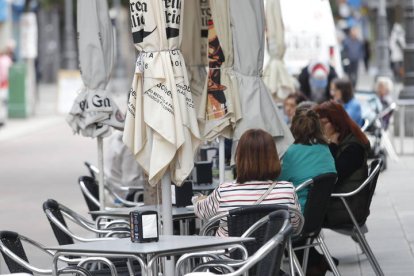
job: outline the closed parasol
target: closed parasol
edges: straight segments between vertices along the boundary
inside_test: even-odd
[[[284,28],[280,4],[280,0],[266,0],[266,36],[267,48],[270,59],[264,69],[264,74],[263,79],[272,94],[273,98],[284,99],[290,93],[294,92],[295,90],[293,77],[288,72],[283,61],[285,50]]]
[[[75,133],[79,133],[87,137],[98,138],[98,159],[99,168],[101,173],[99,179],[101,208],[104,208],[103,177],[103,137],[108,136],[111,132],[111,126],[122,130],[124,121],[124,116],[119,110],[115,103],[111,98],[106,88],[109,81],[112,69],[114,54],[114,45],[113,28],[109,17],[107,1],[93,0],[86,1],[78,1],[77,6],[78,43],[79,53],[79,65],[84,86],[77,97],[66,119],[68,123]]]
[[[274,137],[277,145],[279,156],[283,155],[289,145],[293,142],[293,138],[289,129],[284,121],[261,77],[262,73],[264,52],[264,33],[265,29],[264,14],[264,6],[263,1],[253,0],[230,0],[230,11],[232,27],[234,51],[234,74],[237,82],[243,118],[237,122],[233,138],[234,142],[238,141],[240,137],[247,129],[256,128],[264,129]]]

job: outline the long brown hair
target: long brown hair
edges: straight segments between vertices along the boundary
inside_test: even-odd
[[[322,103],[315,107],[315,111],[318,113],[320,118],[324,118],[328,119],[335,129],[339,134],[338,140],[341,141],[348,135],[352,133],[361,143],[366,144],[370,144],[365,134],[361,130],[359,126],[351,119],[341,104],[335,102],[332,100],[328,101]]]
[[[274,180],[280,175],[281,168],[275,143],[272,136],[266,131],[259,129],[249,129],[241,137],[238,143],[235,156],[236,160],[237,176],[237,183],[244,183],[248,181],[257,180],[259,181]]]
[[[299,111],[298,108],[296,113],[292,120],[291,129],[292,134],[295,140],[294,143],[297,144],[303,144],[307,145],[316,144],[327,144],[326,140],[325,140],[322,128],[320,122],[318,114],[314,110],[310,109],[304,109]]]

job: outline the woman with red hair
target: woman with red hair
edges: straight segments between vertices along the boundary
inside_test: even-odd
[[[329,144],[329,148],[334,158],[338,179],[334,187],[334,193],[344,193],[352,191],[362,184],[368,175],[367,157],[370,145],[367,138],[360,128],[349,116],[342,105],[331,100],[320,104],[314,108],[318,115],[326,138]],[[327,212],[325,217],[324,226],[331,227],[347,224],[352,225],[352,222],[342,202],[337,198],[331,198]],[[323,256],[318,253],[315,249],[311,248],[309,254],[309,268],[306,275],[325,275],[329,267]],[[363,190],[349,199],[348,203],[358,222],[365,214],[360,213],[365,205],[364,201],[366,197],[367,190]],[[336,264],[339,262],[334,258]]]
[[[361,185],[368,175],[367,157],[370,146],[367,138],[360,128],[349,116],[341,104],[331,101],[327,101],[317,106],[315,110],[319,115],[325,136],[328,140],[330,149],[335,161],[335,165],[338,173],[338,180],[334,189],[334,193],[343,193],[352,191]],[[325,222],[326,224],[331,226],[352,223],[342,203],[339,199],[331,199],[330,205]],[[357,219],[364,215],[359,212],[359,207],[364,205],[359,198],[365,198],[363,191],[350,199],[350,206]]]

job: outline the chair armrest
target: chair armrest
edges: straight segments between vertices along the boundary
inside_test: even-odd
[[[231,273],[235,271],[230,265],[223,262],[224,263],[207,263],[201,264],[194,268],[192,272],[193,274],[193,272],[197,273],[198,272],[203,272],[199,270],[210,268],[219,268],[227,270],[230,274]],[[206,274],[209,275],[211,274]],[[212,274],[215,275],[217,274]]]
[[[30,264],[24,260],[22,259],[13,252],[6,247],[4,246],[0,243],[0,251],[1,251],[7,256],[20,265],[26,269],[32,272],[39,274],[47,275],[51,275],[52,273],[52,269],[43,269],[35,267]]]
[[[130,227],[130,223],[128,221],[124,220],[114,220],[106,223],[101,229],[108,230],[117,230],[113,228],[122,228],[129,229]]]
[[[344,198],[352,196],[358,193],[368,185],[376,175],[379,171],[381,167],[382,163],[380,162],[372,171],[366,180],[356,189],[350,192],[344,193],[333,193],[332,192],[331,197],[344,197]]]
[[[113,231],[111,232],[106,234],[105,237],[106,238],[114,237],[115,236],[119,238],[124,237],[129,237],[131,233],[129,232],[131,231]]]
[[[220,213],[215,216],[211,218],[204,224],[200,230],[200,236],[206,236],[206,235],[211,228],[212,227],[216,224],[214,223],[218,223],[220,220],[221,219],[225,217],[229,214],[227,210],[226,212]]]
[[[73,266],[70,266],[62,268],[57,271],[57,275],[67,274],[71,274],[71,275],[75,273],[77,275],[88,276],[92,276],[92,274],[87,270],[81,267]],[[115,276],[114,274],[113,276]]]
[[[310,179],[300,184],[296,187],[295,186],[295,190],[296,192],[300,191],[306,187],[312,184],[313,184],[313,179]]]
[[[89,258],[82,259],[78,264],[78,266],[83,266],[89,263],[93,262],[93,263],[97,262],[106,264],[109,268],[112,276],[116,276],[118,275],[117,272],[116,267],[109,259],[102,257],[87,257]]]
[[[198,252],[196,252],[183,254],[177,261],[176,266],[176,275],[180,275],[179,271],[180,271],[181,267],[184,263],[186,261],[192,258],[205,258],[205,257],[214,259],[215,260],[219,260],[221,259],[220,255],[228,254],[238,249],[241,250],[242,254],[242,260],[234,260],[229,258],[225,259],[235,263],[239,263],[248,258],[248,253],[246,249],[243,245],[239,244],[236,244],[227,249]]]

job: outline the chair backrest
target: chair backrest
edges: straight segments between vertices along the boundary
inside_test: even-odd
[[[366,181],[369,181],[365,189],[367,189],[368,190],[367,195],[367,199],[365,202],[366,204],[364,209],[364,213],[365,215],[362,220],[358,221],[358,223],[362,225],[366,222],[366,220],[370,213],[370,207],[374,193],[375,191],[378,178],[381,171],[382,161],[381,159],[374,159],[371,163],[369,167],[369,173],[368,177]]]
[[[96,211],[100,210],[99,199],[99,187],[95,179],[89,176],[82,176],[78,178],[78,183],[80,187],[85,200],[88,207],[89,211]],[[94,221],[96,219],[97,215],[91,215]]]
[[[84,163],[87,168],[89,172],[91,177],[94,179],[98,178],[97,177],[98,172],[99,174],[99,169],[95,167],[95,166],[90,163],[86,161]]]
[[[178,207],[184,207],[190,205],[192,205],[191,199],[193,195],[193,182],[189,180],[185,180],[180,187],[176,186],[175,187],[175,205]]]
[[[278,210],[268,214],[268,219],[265,225],[265,231],[264,236],[265,243],[259,247],[257,251],[246,260],[243,265],[233,272],[229,273],[220,273],[220,275],[225,275],[229,276],[244,275],[247,271],[249,275],[272,276],[280,276],[280,266],[285,246],[288,239],[291,236],[293,229],[290,223],[290,213],[286,210]],[[184,275],[199,276],[203,275],[207,276],[214,275],[219,275],[211,272],[194,272]],[[257,273],[253,274],[251,272],[253,267],[257,267]],[[222,263],[226,263],[224,259]]]
[[[19,236],[16,232],[8,231],[0,231],[0,240],[1,244],[0,247],[5,247],[11,251],[16,255],[28,263],[28,259]],[[32,274],[32,272],[22,266],[8,256],[1,250],[3,257],[8,268],[11,273],[25,273]]]
[[[230,210],[227,217],[228,233],[229,236],[242,236],[247,229],[259,220],[272,212],[282,210],[288,212],[287,206],[272,204],[268,205],[264,204],[262,205],[257,205],[241,207],[236,209]],[[254,254],[265,242],[279,231],[283,223],[283,219],[275,219],[279,217],[275,217],[272,223],[272,228],[268,228],[269,223],[263,225],[254,231],[250,236],[255,238],[257,241],[246,244],[244,244],[250,256]],[[280,263],[275,262],[275,260],[268,260],[267,269],[264,268],[265,274],[259,274],[259,266],[256,266],[249,270],[249,275],[274,275],[280,269]],[[231,255],[233,258],[238,259],[242,257],[237,251]],[[279,254],[283,254],[280,252],[274,252],[268,256],[276,257]]]
[[[334,173],[326,173],[313,178],[313,182],[309,189],[307,200],[304,212],[305,223],[304,224],[301,236],[304,237],[313,237],[318,235],[321,230],[322,226],[327,210],[329,204],[330,196],[333,190],[335,184],[337,180],[337,175]]]
[[[43,209],[46,214],[46,210],[50,211],[53,216],[63,225],[67,227],[66,223],[59,204],[58,202],[52,199],[48,199],[47,201],[43,203]],[[49,222],[51,226],[57,240],[60,245],[62,245],[73,244],[74,242],[73,238],[71,237],[63,231],[47,216]]]
[[[283,238],[272,251],[267,254],[257,265],[257,270],[256,275],[265,276],[275,276],[279,275],[281,263],[282,259],[288,236],[291,234],[293,229],[291,225],[289,225],[290,230],[284,234]],[[284,227],[285,222],[290,220],[290,216],[289,211],[285,210],[279,210],[269,214],[269,220],[266,228],[264,240],[264,244],[273,238],[276,234],[281,232],[283,225]]]
[[[211,184],[213,180],[212,173],[212,162],[210,161],[200,161],[194,163],[193,176],[193,180],[198,184]]]

